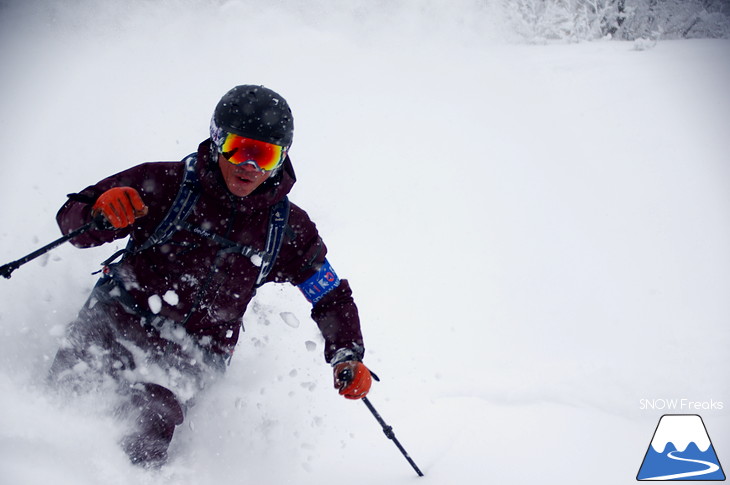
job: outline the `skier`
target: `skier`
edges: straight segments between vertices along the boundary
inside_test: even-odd
[[[242,85],[229,90],[217,104],[211,121],[210,138],[202,142],[196,152],[181,162],[158,162],[139,164],[70,196],[56,216],[63,234],[102,216],[108,222],[71,240],[79,248],[91,247],[129,236],[129,244],[116,259],[107,260],[102,276],[75,321],[71,323],[51,367],[48,379],[55,385],[78,393],[92,386],[110,386],[124,399],[119,411],[131,419],[135,429],[120,443],[132,462],[149,468],[164,465],[175,427],[183,422],[185,410],[194,396],[224,371],[238,340],[242,317],[258,286],[267,282],[288,282],[299,287],[313,305],[311,315],[325,338],[324,359],[333,366],[335,388],[348,399],[361,399],[371,387],[371,374],[362,362],[364,350],[358,314],[347,279],[340,279],[326,258],[327,249],[306,212],[286,199],[296,179],[288,153],[293,137],[293,118],[286,100],[264,86]]]

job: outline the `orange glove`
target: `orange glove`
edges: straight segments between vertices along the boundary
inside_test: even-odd
[[[97,216],[100,214],[104,216],[114,228],[120,229],[128,226],[134,222],[136,218],[141,217],[147,214],[148,209],[135,189],[130,187],[115,187],[101,194],[92,207],[92,215]]]
[[[337,364],[333,367],[334,377],[334,387],[339,390],[339,394],[344,396],[345,398],[354,400],[364,398],[368,393],[372,384],[372,376],[370,371],[362,362],[354,360],[348,360]]]

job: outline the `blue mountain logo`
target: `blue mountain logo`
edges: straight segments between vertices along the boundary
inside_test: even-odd
[[[698,415],[664,415],[660,419],[637,476],[637,480],[665,481],[672,480],[715,481],[722,481],[726,478],[708,434],[702,418]]]

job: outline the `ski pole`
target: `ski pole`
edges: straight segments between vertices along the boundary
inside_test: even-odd
[[[6,264],[0,267],[0,275],[8,279],[11,277],[12,272],[24,264],[48,252],[56,247],[81,234],[93,228],[103,229],[105,224],[105,220],[102,215],[87,223],[65,235],[17,260]]]
[[[397,447],[419,476],[420,477],[424,476],[418,467],[403,447],[395,436],[392,427],[387,424],[373,406],[367,397],[363,397],[362,400],[382,427],[385,434],[390,440],[392,440]]]

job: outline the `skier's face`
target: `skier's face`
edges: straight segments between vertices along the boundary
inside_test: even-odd
[[[228,189],[232,194],[238,197],[244,197],[249,195],[268,179],[272,172],[264,172],[259,170],[251,164],[245,164],[235,165],[231,163],[220,153],[218,159],[220,169]]]

